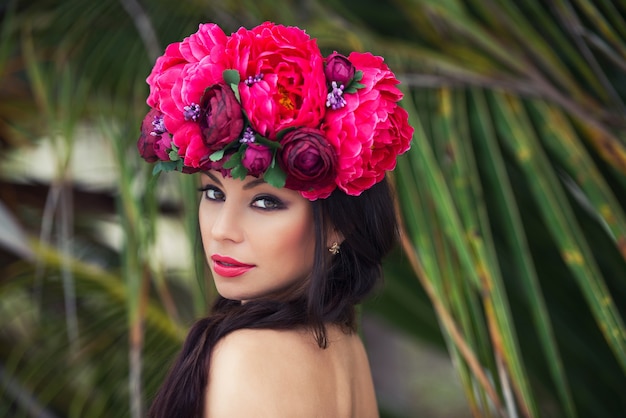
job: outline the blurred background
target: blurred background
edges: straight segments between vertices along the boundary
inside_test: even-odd
[[[0,417],[141,417],[194,319],[204,316],[215,293],[198,249],[196,178],[172,173],[155,178],[135,149],[148,91],[145,79],[165,46],[196,31],[200,22],[216,22],[228,33],[269,20],[305,28],[325,53],[357,50],[382,55],[399,77],[415,134],[411,151],[400,158],[393,176],[402,220],[402,240],[385,264],[385,287],[362,308],[362,332],[370,355],[382,417],[626,417],[626,214],[626,2],[605,0],[235,0],[0,0]]]

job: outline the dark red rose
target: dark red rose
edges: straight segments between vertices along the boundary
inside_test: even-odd
[[[171,148],[171,136],[165,129],[163,122],[163,114],[155,109],[151,109],[144,119],[141,125],[141,131],[137,146],[140,156],[148,162],[155,162],[159,160],[169,161],[169,157],[168,153]]]
[[[348,59],[348,58],[336,52],[334,52],[328,56],[325,61],[325,75],[328,82],[330,83],[334,81],[341,85],[347,86],[353,78],[355,74],[355,67]]]
[[[334,149],[326,139],[322,131],[311,128],[300,128],[287,133],[281,141],[282,148],[278,156],[278,163],[287,175],[285,187],[300,191],[306,191],[327,189],[333,185],[336,174],[337,155]]]
[[[223,84],[217,84],[208,88],[205,92],[203,96],[201,105],[202,113],[199,120],[203,142],[213,152],[223,148],[228,144],[240,137],[243,129],[244,121],[241,107],[231,87]]]
[[[272,159],[272,151],[265,145],[254,143],[250,143],[244,152],[242,160],[242,164],[248,171],[249,175],[257,177],[265,172],[271,163]]]

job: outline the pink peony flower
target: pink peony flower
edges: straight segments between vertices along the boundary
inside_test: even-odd
[[[173,135],[172,141],[178,148],[178,152],[183,160],[185,166],[193,168],[198,168],[203,166],[206,162],[211,152],[206,146],[202,137],[200,126],[199,124],[191,121],[189,121],[182,124]]]
[[[264,173],[268,168],[272,161],[272,151],[267,146],[256,143],[250,143],[245,150],[242,160],[242,164],[248,171],[249,175],[257,177]]]
[[[244,148],[240,164],[252,175],[259,176],[266,172],[273,157],[273,149],[255,142],[255,133],[282,144],[276,155],[277,162],[286,174],[286,187],[300,191],[301,195],[311,200],[328,197],[337,186],[348,194],[357,195],[381,180],[396,164],[396,157],[408,149],[413,130],[408,124],[408,113],[397,104],[403,96],[397,86],[398,81],[380,57],[367,53],[353,53],[346,57],[335,52],[324,60],[316,43],[302,29],[266,23],[249,30],[242,28],[229,37],[215,24],[201,24],[196,32],[180,42],[169,45],[147,78],[151,90],[146,103],[152,108],[143,122],[137,146],[142,157],[150,162],[169,161],[174,144],[183,162],[182,171],[189,173],[200,170],[217,169],[227,174],[231,171],[222,166]],[[225,69],[234,69],[239,72],[238,99],[224,79]],[[225,156],[217,162],[210,161],[209,155],[230,145]],[[359,85],[348,88],[357,71],[364,73]],[[247,120],[249,132],[242,137],[242,132]],[[283,137],[280,132],[291,128]]]
[[[188,63],[199,62],[208,57],[217,55],[222,57],[221,51],[226,43],[227,37],[223,31],[218,25],[212,23],[200,24],[197,32],[184,39],[180,44],[179,51]],[[213,61],[218,63],[218,60]]]
[[[349,195],[357,195],[384,178],[385,171],[395,167],[395,158],[391,158],[392,154],[396,156],[408,150],[413,131],[408,122],[408,116],[405,110],[399,107],[397,103],[403,96],[397,87],[398,81],[381,58],[368,53],[352,52],[348,58],[357,69],[363,71],[363,77],[361,81],[365,86],[354,93],[345,95],[346,106],[335,110],[329,110],[326,114],[322,129],[329,141],[337,150],[339,157],[336,184]]]
[[[152,108],[157,108],[163,112],[165,125],[170,132],[176,132],[185,122],[184,115],[185,107],[199,102],[206,88],[222,81],[222,73],[229,65],[229,59],[224,54],[224,48],[228,38],[216,24],[201,24],[198,31],[186,38],[181,42],[171,44],[167,47],[164,55],[158,58],[154,67],[147,81],[150,86],[150,93],[147,102]]]
[[[179,73],[186,62],[180,53],[179,48],[179,43],[171,43],[166,49],[164,55],[158,57],[154,66],[150,74],[146,80],[150,88],[150,93],[147,99],[147,104],[152,107],[159,107],[162,100],[167,98],[170,92],[172,86],[176,80]]]
[[[285,187],[307,193],[308,198],[314,199],[328,196],[335,187],[334,181],[336,174],[336,165],[337,157],[334,149],[324,137],[324,133],[317,129],[307,128],[300,128],[287,133],[281,141],[282,148],[278,155],[278,163],[287,175]]]
[[[318,127],[325,113],[326,81],[324,74],[323,59],[315,40],[310,38],[303,30],[295,27],[287,27],[267,22],[250,30],[242,28],[233,34],[227,44],[225,54],[234,57],[233,67],[239,71],[241,79],[247,81],[240,88],[242,105],[254,130],[269,139],[275,139],[278,132],[289,127]]]

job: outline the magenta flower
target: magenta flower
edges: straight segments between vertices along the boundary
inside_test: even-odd
[[[148,162],[155,162],[160,160],[165,161],[170,161],[168,153],[171,149],[171,136],[166,130],[163,121],[163,115],[157,109],[151,109],[142,122],[141,127],[140,136],[137,143],[137,146],[140,156]]]
[[[279,154],[278,162],[287,175],[285,187],[304,192],[310,192],[313,199],[325,194],[326,196],[335,188],[334,181],[336,174],[336,166],[337,158],[335,150],[326,139],[323,132],[317,129],[307,128],[300,128],[287,133],[281,141],[282,148]]]
[[[323,66],[323,58],[315,40],[309,37],[306,32],[296,27],[288,27],[267,22],[250,30],[243,28],[232,34],[227,44],[225,54],[234,57],[234,68],[238,70],[243,81],[239,87],[242,105],[250,121],[251,127],[262,136],[272,140],[276,139],[276,134],[285,128],[294,127],[319,127],[324,115],[327,89]]]
[[[146,80],[150,87],[150,94],[147,100],[148,105],[163,112],[165,125],[170,133],[174,134],[184,124],[185,107],[195,103],[199,103],[205,89],[210,86],[222,81],[222,73],[229,65],[228,57],[223,54],[227,37],[219,26],[212,24],[200,24],[197,32],[186,38],[181,42],[172,43],[166,49],[164,54],[157,59],[152,71]]]
[[[170,44],[157,60],[147,80],[151,90],[146,103],[152,108],[143,121],[137,147],[142,158],[149,162],[172,161],[177,163],[158,166],[188,172],[215,169],[241,177],[244,171],[253,176],[266,175],[268,180],[275,180],[311,200],[328,197],[337,187],[351,195],[357,195],[381,180],[387,171],[395,167],[397,157],[409,148],[413,130],[408,123],[408,113],[397,104],[402,97],[397,79],[380,57],[367,53],[354,52],[347,56],[334,52],[324,59],[315,40],[302,29],[266,22],[251,29],[241,28],[228,37],[216,24],[201,24],[197,31],[180,42]],[[278,167],[269,168],[275,157]],[[277,150],[269,141],[281,143]]]
[[[243,129],[244,121],[241,107],[232,89],[228,86],[224,84],[217,84],[210,87],[206,90],[202,99],[201,110],[199,117],[199,122],[204,143],[211,152],[219,150],[240,137]]]
[[[207,147],[204,142],[199,124],[191,121],[187,121],[180,126],[173,135],[173,141],[178,149],[178,153],[183,160],[185,166],[192,168],[200,168],[208,159],[211,152]]]
[[[347,87],[348,85],[354,77],[355,73],[355,66],[349,61],[347,57],[336,52],[334,52],[325,59],[325,75],[328,83],[335,82],[339,85],[343,85]]]
[[[256,143],[250,143],[245,150],[242,160],[242,164],[248,171],[249,175],[257,177],[264,173],[271,163],[273,155],[271,150],[267,146]]]
[[[381,57],[366,53],[352,52],[348,59],[364,74],[361,82],[365,85],[352,94],[346,106],[327,113],[322,129],[326,137],[337,150],[339,157],[336,184],[349,195],[357,195],[382,180],[386,171],[395,168],[395,157],[409,150],[413,129],[408,123],[408,113],[396,103],[402,98],[402,93],[397,87],[398,81]]]

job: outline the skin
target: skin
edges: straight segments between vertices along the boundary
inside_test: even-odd
[[[213,274],[217,290],[224,298],[245,301],[265,297],[281,298],[286,293],[293,293],[295,288],[301,287],[312,269],[314,252],[314,228],[311,204],[296,191],[276,188],[258,179],[249,176],[242,180],[224,177],[218,172],[209,172],[201,176],[203,195],[199,208],[199,223],[206,257]],[[216,272],[211,258],[215,253],[255,267],[238,277],[224,277]]]
[[[262,329],[258,330],[244,329],[236,330],[220,340],[212,351],[205,400],[205,418],[267,417],[350,417],[369,418],[378,416],[375,394],[367,357],[360,338],[355,333],[347,333],[330,323],[327,327],[329,345],[325,350],[318,346],[310,330],[304,329],[282,330]],[[217,290],[223,297],[244,302],[260,298],[286,299],[303,290],[313,266],[314,250],[314,226],[311,203],[294,190],[275,188],[252,176],[242,180],[224,177],[218,172],[211,171],[201,175],[201,188],[203,195],[199,208],[200,227],[205,253],[213,274]],[[216,253],[255,267],[236,277],[224,277],[217,274],[211,258]],[[331,231],[327,247],[341,238]]]
[[[268,418],[327,418],[378,418],[378,410],[368,360],[360,338],[354,333],[347,334],[335,326],[328,326],[329,347],[325,349],[318,348],[309,330],[260,330],[242,329],[229,334],[218,342],[212,353],[205,402],[205,418],[245,418],[249,417]]]

